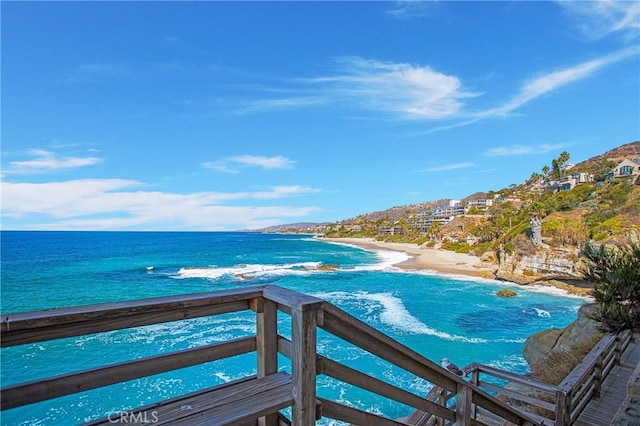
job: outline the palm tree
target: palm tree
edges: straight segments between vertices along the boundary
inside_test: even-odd
[[[542,171],[545,177],[547,177],[550,171],[550,167],[546,165],[542,168]]]
[[[589,244],[585,251],[588,263],[585,273],[585,279],[594,282],[593,295],[595,299],[595,307],[591,314],[592,318],[600,321],[602,329],[609,332],[615,332],[626,329],[634,331],[640,330],[640,245],[637,234],[628,244],[617,246],[603,244],[599,246]]]
[[[557,161],[561,177],[564,173],[562,172],[564,171],[563,167],[570,157],[570,155],[567,151],[563,151],[559,156]]]

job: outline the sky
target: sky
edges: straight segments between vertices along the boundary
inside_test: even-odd
[[[479,191],[498,190],[524,181],[566,150],[575,163],[640,138],[640,3],[636,1],[520,1],[478,2],[442,1],[152,2],[59,2],[1,1],[1,228],[33,230],[233,231],[299,222],[335,222],[368,212],[446,198],[460,199]]]

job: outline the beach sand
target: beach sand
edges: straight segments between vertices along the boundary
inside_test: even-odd
[[[370,250],[386,250],[399,251],[408,254],[411,258],[394,266],[408,270],[431,270],[441,273],[463,275],[487,278],[493,278],[498,265],[493,265],[481,262],[478,257],[466,254],[456,253],[451,251],[423,248],[415,244],[407,243],[392,243],[377,241],[371,238],[324,238],[325,241],[348,244]]]

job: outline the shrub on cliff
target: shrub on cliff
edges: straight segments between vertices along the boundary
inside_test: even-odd
[[[596,305],[591,315],[595,319],[600,322],[604,331],[615,332],[626,329],[640,330],[640,243],[637,235],[629,243],[619,246],[608,244],[597,245],[589,244],[584,252],[589,262],[585,273],[585,278],[594,283],[593,295],[596,301]]]

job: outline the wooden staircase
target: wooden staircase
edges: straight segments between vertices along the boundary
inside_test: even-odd
[[[127,423],[198,425],[313,425],[319,418],[331,418],[358,425],[456,424],[460,425],[505,424],[526,425],[543,424],[542,418],[513,407],[495,396],[480,375],[491,373],[486,366],[474,365],[470,383],[450,373],[435,363],[326,301],[275,286],[261,286],[213,292],[4,315],[0,326],[0,345],[6,347],[200,317],[250,310],[256,315],[256,333],[252,336],[151,357],[138,359],[5,387],[0,391],[1,409],[5,410],[96,388],[252,352],[256,353],[256,375],[118,414]],[[317,353],[317,334],[320,328],[432,384],[434,397],[422,397]],[[325,375],[403,404],[417,413],[405,419],[393,419],[359,409],[316,395],[316,379],[317,375]],[[96,419],[88,424],[112,424],[114,413],[96,413]],[[290,316],[290,330],[278,330],[278,311]],[[278,353],[290,360],[290,373],[279,372]]]

